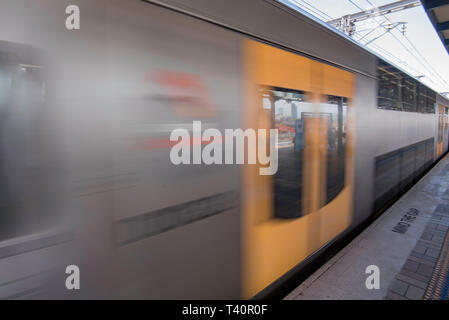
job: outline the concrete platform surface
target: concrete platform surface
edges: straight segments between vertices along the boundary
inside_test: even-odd
[[[348,245],[287,296],[283,299],[289,300],[334,299],[384,299],[397,300],[448,299],[449,272],[448,268],[449,262],[449,155],[446,155],[416,184],[412,188]],[[375,279],[379,279],[377,287]]]

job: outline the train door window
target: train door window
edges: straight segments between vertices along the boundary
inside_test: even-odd
[[[345,171],[347,128],[347,98],[343,97],[328,95],[320,110],[329,115],[329,118],[327,134],[327,163],[326,186],[326,204],[333,200],[342,190],[344,188],[345,180]]]
[[[305,114],[313,112],[313,104],[307,101],[305,92],[281,88],[265,88],[263,94],[263,109],[271,108],[272,125],[278,132],[278,138],[276,146],[278,150],[278,169],[274,177],[274,207],[275,217],[287,219],[300,217],[303,213],[302,204],[303,161],[305,142],[305,128],[307,121]]]

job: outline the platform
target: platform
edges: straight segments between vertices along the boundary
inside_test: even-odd
[[[342,299],[433,300],[445,300],[449,299],[449,198],[449,155],[446,155],[414,186],[348,245],[284,298],[285,300]],[[366,274],[366,268],[371,265],[379,267],[379,289],[368,289],[365,283],[370,274]]]

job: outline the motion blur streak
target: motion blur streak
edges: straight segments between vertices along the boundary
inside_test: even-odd
[[[0,0],[0,298],[48,298],[233,299],[259,297],[288,282],[285,275],[298,274],[330,253],[325,248],[381,210],[447,151],[448,137],[447,113],[448,101],[389,64],[317,23],[273,0],[217,1],[181,0],[142,1],[131,0]],[[177,128],[192,132],[192,122],[201,121],[202,129],[277,129],[278,170],[274,176],[259,176],[260,165],[175,165],[170,162],[170,133]],[[65,29],[66,9],[70,4],[80,7],[80,29]],[[80,290],[68,290],[65,285],[68,265],[80,267]],[[191,140],[190,144],[204,148],[208,142]]]

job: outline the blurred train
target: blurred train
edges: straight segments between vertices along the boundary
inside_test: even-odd
[[[164,0],[152,1],[124,0],[1,0],[0,11],[0,299],[37,299],[41,298],[234,299],[263,298],[284,294],[315,268],[422,176],[448,150],[448,101],[406,73],[307,14],[292,9],[285,1],[263,0]],[[170,132],[178,127],[191,130],[193,120],[202,120],[203,128],[277,128],[278,172],[271,176],[259,175],[259,165],[175,165],[170,162]],[[80,267],[80,290],[68,290],[65,285],[67,265]],[[65,8],[76,4],[80,10],[80,30],[67,30]]]

